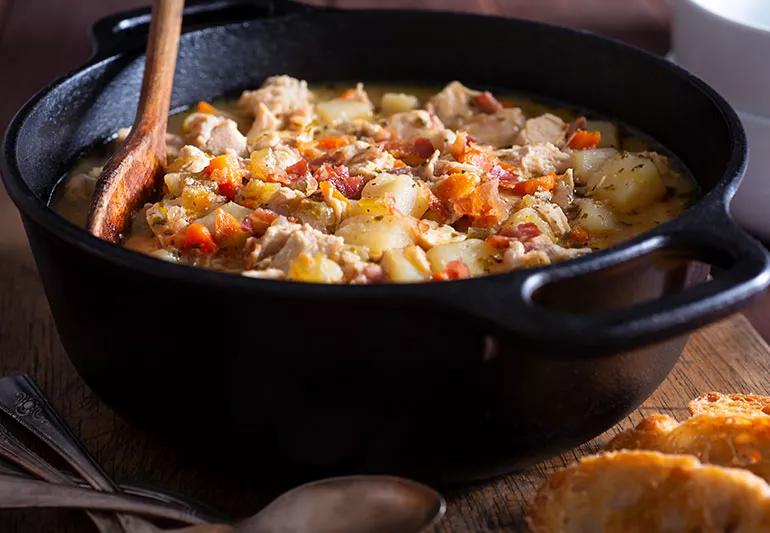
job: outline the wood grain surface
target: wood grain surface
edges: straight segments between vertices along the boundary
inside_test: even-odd
[[[32,375],[106,470],[119,481],[159,487],[193,497],[233,514],[253,512],[272,495],[256,478],[250,482],[237,481],[220,472],[209,470],[184,455],[184,448],[172,448],[119,418],[82,383],[61,347],[19,220],[4,191],[0,191],[0,376],[24,372]],[[770,349],[743,316],[739,315],[694,333],[680,361],[665,382],[646,403],[610,432],[575,450],[522,472],[461,489],[444,489],[449,498],[448,513],[435,532],[498,531],[523,531],[522,508],[548,473],[571,462],[581,454],[596,451],[621,428],[628,427],[653,411],[686,417],[686,401],[708,390],[770,393]],[[0,90],[0,133],[15,109],[40,86],[80,64],[88,55],[87,27],[99,16],[145,3],[138,0],[0,0],[0,70],[4,75]],[[429,0],[426,6],[474,10],[552,21],[584,27],[623,38],[656,51],[664,51],[668,41],[666,29],[667,12],[665,0],[585,0],[578,2],[567,0]],[[90,524],[81,513],[57,511],[7,511],[0,513],[0,532],[90,531]],[[755,307],[754,320],[769,327],[767,299]],[[374,0],[348,1],[339,4],[380,4]],[[394,0],[390,4],[416,5],[412,0]]]

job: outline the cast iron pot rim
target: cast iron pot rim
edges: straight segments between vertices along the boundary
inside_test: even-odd
[[[135,269],[155,277],[180,279],[188,283],[251,290],[292,297],[334,297],[338,299],[368,297],[422,297],[433,300],[465,289],[503,283],[524,287],[527,297],[537,288],[553,280],[569,277],[572,272],[590,264],[592,270],[598,270],[670,245],[672,234],[687,233],[687,221],[701,210],[709,210],[730,222],[728,205],[746,168],[747,144],[745,134],[736,113],[718,93],[693,74],[662,58],[633,46],[583,30],[578,30],[545,23],[515,19],[504,19],[512,25],[529,25],[548,31],[565,32],[623,49],[623,53],[642,55],[658,68],[672,72],[705,95],[721,114],[732,142],[729,158],[721,177],[714,187],[678,217],[623,243],[570,260],[546,266],[443,283],[429,282],[405,284],[345,285],[258,279],[163,261],[99,239],[61,217],[43,200],[37,197],[21,177],[17,159],[18,137],[26,118],[39,102],[55,89],[107,64],[143,54],[143,50],[120,51],[103,58],[95,57],[82,66],[55,80],[32,96],[14,116],[5,135],[0,165],[7,190],[21,213],[65,241],[89,253],[125,268]],[[355,14],[399,16],[459,17],[485,19],[499,19],[503,17],[418,10],[344,10],[312,9],[282,16]],[[190,34],[224,31],[262,21],[256,18],[196,29],[182,36],[182,47]],[[770,279],[763,279],[759,282],[767,285]]]

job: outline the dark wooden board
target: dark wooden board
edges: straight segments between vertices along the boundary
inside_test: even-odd
[[[152,485],[194,497],[232,513],[254,510],[269,497],[259,479],[249,483],[238,482],[219,472],[208,470],[182,455],[183,450],[170,447],[119,418],[84,386],[62,349],[19,220],[4,191],[0,191],[0,376],[23,372],[32,374],[107,471],[120,481]],[[688,399],[708,390],[770,393],[769,371],[770,349],[743,316],[738,316],[695,333],[679,363],[661,388],[620,426],[576,450],[540,464],[524,472],[446,493],[451,498],[447,516],[435,531],[448,532],[483,531],[517,531],[523,527],[521,509],[547,473],[574,460],[580,454],[597,450],[612,434],[654,411],[683,416]],[[37,88],[81,63],[88,56],[87,26],[99,16],[145,3],[138,0],[0,0],[0,71],[3,75],[0,103],[0,133],[12,114]],[[664,0],[636,0],[618,3],[612,0],[429,0],[431,6],[470,9],[581,26],[623,38],[660,52],[667,46],[667,8]],[[0,513],[0,532],[88,531],[88,523],[79,513],[55,511],[8,511]],[[757,304],[755,316],[768,322],[767,303]],[[345,4],[378,3],[374,0],[346,0]],[[407,0],[392,0],[389,4],[415,5]]]

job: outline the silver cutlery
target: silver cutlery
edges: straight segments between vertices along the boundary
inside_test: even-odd
[[[407,479],[387,476],[354,476],[331,478],[305,484],[284,493],[256,514],[231,526],[211,524],[222,521],[205,515],[191,506],[175,498],[150,491],[143,491],[158,501],[126,494],[106,475],[29,377],[18,376],[0,379],[0,409],[45,442],[77,471],[95,490],[76,485],[74,481],[34,453],[0,425],[0,455],[48,483],[0,473],[0,508],[65,507],[90,510],[92,518],[101,531],[125,531],[131,533],[153,533],[161,531],[149,522],[127,513],[174,520],[185,524],[198,526],[179,531],[201,532],[230,531],[249,533],[353,533],[419,532],[437,522],[445,513],[445,501],[439,493],[429,487]],[[117,512],[121,521],[102,521],[108,511]]]
[[[13,376],[0,379],[0,409],[44,442],[70,465],[94,489],[113,493],[120,492],[120,487],[111,480],[96,462],[49,402],[32,379],[27,376]],[[71,480],[23,445],[6,430],[0,436],[0,449],[6,457],[34,475],[49,482],[73,485]],[[157,531],[155,527],[136,517],[119,515],[115,517],[102,514],[89,514],[92,520],[101,533],[139,533],[143,531]],[[185,505],[186,514],[191,516],[196,513]],[[198,521],[182,523],[199,523],[205,521],[205,517],[199,517]]]
[[[437,522],[445,511],[445,501],[437,492],[424,485],[405,479],[386,476],[350,476],[322,480],[302,485],[283,494],[255,515],[239,522],[227,529],[224,525],[210,525],[212,530],[240,533],[417,533]],[[32,508],[65,507],[138,514],[175,520],[185,523],[203,523],[198,517],[164,504],[155,503],[122,494],[108,493],[83,488],[59,485],[0,474],[0,508]]]

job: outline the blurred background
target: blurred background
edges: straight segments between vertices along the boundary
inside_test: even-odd
[[[148,5],[149,0],[0,0],[0,72],[4,72],[0,92],[0,136],[15,111],[28,98],[47,83],[83,63],[90,54],[89,26],[99,18],[118,11]],[[662,55],[669,51],[671,10],[668,0],[362,0],[305,0],[309,3],[338,7],[372,8],[376,7],[437,9],[470,12],[537,20],[589,30],[624,41]],[[17,213],[0,186],[0,263],[0,289],[4,280],[14,279],[29,284],[30,290],[41,293],[32,261]],[[770,339],[770,296],[766,296],[746,312],[766,339]],[[40,293],[40,319],[50,320],[45,301]],[[12,307],[12,303],[2,301],[4,291],[0,290],[0,310],[6,305]],[[515,60],[515,56],[501,59]]]

